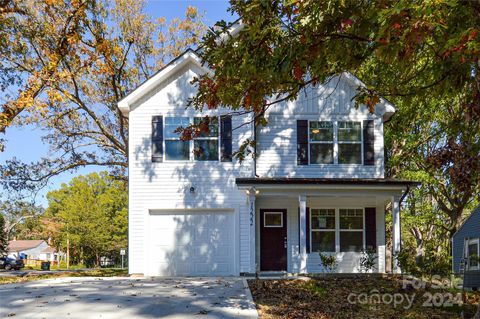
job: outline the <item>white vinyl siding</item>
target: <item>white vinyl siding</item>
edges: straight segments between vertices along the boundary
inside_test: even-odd
[[[149,260],[150,253],[147,239],[149,210],[156,209],[208,208],[215,209],[223,208],[232,209],[239,228],[235,241],[238,246],[235,253],[237,257],[236,273],[250,272],[250,226],[245,192],[238,189],[235,183],[235,177],[253,177],[252,159],[248,158],[241,164],[235,160],[231,162],[207,161],[170,161],[151,163],[151,151],[152,117],[160,114],[164,118],[177,117],[216,116],[227,113],[227,110],[197,112],[191,108],[185,109],[189,97],[193,96],[195,89],[189,82],[203,70],[190,64],[190,68],[181,69],[157,88],[142,98],[129,114],[129,273],[145,273]],[[247,123],[251,119],[247,116],[232,117],[232,127],[244,126],[232,132],[233,149],[237,149],[244,139],[251,138],[251,126]],[[191,187],[195,188],[194,193],[189,192]]]

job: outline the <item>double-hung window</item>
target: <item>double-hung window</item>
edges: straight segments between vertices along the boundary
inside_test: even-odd
[[[188,127],[191,123],[191,118],[187,117],[166,117],[165,120],[164,133],[165,139],[165,161],[187,161],[191,160],[191,153],[193,153],[193,159],[197,161],[217,161],[219,158],[219,128],[218,117],[210,117],[208,122],[208,128],[201,132],[199,136],[195,137],[193,141],[184,141],[180,139],[180,134],[175,131],[180,127]],[[195,124],[201,124],[204,118],[200,117],[195,117],[193,120]]]
[[[311,209],[311,243],[312,251],[331,252],[335,252],[335,231],[336,227],[335,218],[335,209]]]
[[[311,252],[361,252],[365,247],[364,208],[328,209],[318,209],[312,208],[310,211],[310,230]]]
[[[328,121],[309,121],[309,137],[308,141],[309,149],[309,164],[362,164],[363,154],[362,143],[362,123],[351,121],[340,121],[336,122]]]
[[[361,122],[352,122],[338,121],[338,164],[362,164],[362,135]]]
[[[179,127],[186,127],[190,124],[189,117],[166,117],[165,120],[165,159],[169,161],[184,161],[190,159],[190,145],[189,141],[182,141],[180,138],[180,134],[175,132]]]
[[[339,229],[340,237],[340,252],[359,252],[363,250],[364,224],[363,209],[339,209],[340,226],[340,231]]]
[[[219,131],[218,118],[216,117],[209,118],[208,129],[206,132],[204,130],[199,136],[194,139],[194,156],[195,160],[200,161],[217,161],[219,157]],[[193,123],[197,125],[201,123],[204,118],[199,117],[195,117]]]
[[[310,150],[310,164],[334,164],[334,132],[333,123],[328,121],[316,121],[314,122],[310,122],[309,132]]]
[[[479,258],[480,254],[479,239],[477,238],[475,239],[470,239],[466,241],[466,255],[468,264],[467,265],[468,269],[472,270],[476,270],[479,269]]]

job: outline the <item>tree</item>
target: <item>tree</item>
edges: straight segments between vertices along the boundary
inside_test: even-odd
[[[40,219],[44,211],[44,209],[29,202],[16,200],[12,201],[6,201],[0,202],[0,214],[4,219],[4,229],[7,240],[10,240],[17,236],[20,239],[47,239],[42,236],[42,228],[40,224]]]
[[[227,34],[231,26],[222,21],[218,23],[216,31],[209,33],[203,38],[201,56],[203,61],[215,70],[214,74],[206,74],[195,80],[199,87],[198,94],[190,101],[193,107],[200,109],[206,106],[211,109],[221,106],[254,114],[255,124],[266,125],[265,110],[281,101],[295,99],[303,88],[326,80],[345,71],[355,74],[371,74],[369,78],[362,78],[366,83],[366,88],[358,88],[355,102],[365,104],[372,110],[379,100],[379,95],[390,99],[407,101],[413,97],[444,96],[456,97],[464,108],[475,114],[480,114],[480,66],[479,62],[480,42],[480,3],[472,1],[423,1],[419,2],[403,1],[306,1],[231,1],[231,10],[239,15],[244,27],[235,37],[224,36],[222,41],[217,40],[220,34]]]
[[[84,176],[75,177],[67,184],[63,184],[59,190],[49,192],[47,196],[49,205],[45,215],[48,222],[45,226],[46,234],[52,238],[54,245],[63,251],[67,251],[67,241],[69,242],[72,261],[90,265],[99,266],[101,256],[115,256],[119,254],[119,249],[127,246],[127,201],[128,197],[125,183],[114,179],[106,172],[98,174],[94,173]]]
[[[32,124],[44,130],[43,142],[50,146],[49,156],[29,165],[12,158],[0,167],[2,185],[10,189],[34,188],[37,184],[65,171],[92,165],[108,168],[113,175],[124,180],[127,166],[128,119],[117,109],[117,102],[134,88],[187,47],[194,46],[204,29],[200,16],[195,8],[189,6],[183,19],[174,19],[168,24],[164,18],[154,21],[144,13],[144,1],[118,0],[114,2],[103,0],[74,1],[62,0],[22,1],[22,13],[4,13],[0,16],[1,40],[0,54],[5,57],[1,63],[0,74],[5,75],[0,79],[8,93],[4,99],[0,116],[0,132],[13,124],[21,125]],[[16,88],[18,92],[12,92],[11,87]]]
[[[460,225],[472,205],[479,199],[480,185],[480,3],[473,1],[312,1],[241,1],[231,1],[231,10],[240,16],[243,28],[234,36],[227,35],[232,26],[220,20],[215,29],[204,37],[201,55],[203,62],[213,69],[215,73],[202,75],[194,81],[200,89],[189,105],[197,109],[227,107],[235,114],[250,113],[256,125],[269,125],[264,113],[270,106],[286,100],[294,100],[306,86],[315,85],[347,71],[359,77],[367,86],[357,88],[356,105],[364,104],[372,111],[382,95],[398,106],[397,114],[386,125],[387,177],[416,179],[423,182],[423,188],[412,195],[407,206],[412,218],[403,222],[416,241],[418,257],[425,256],[425,250],[432,249],[434,240],[451,236]],[[256,142],[247,140],[239,149],[236,156],[241,159]],[[183,134],[185,139],[194,128],[189,127]],[[440,253],[448,256],[448,248]]]
[[[0,214],[0,256],[6,255],[7,254],[8,242],[7,236],[5,230],[5,220],[3,216],[3,215]]]

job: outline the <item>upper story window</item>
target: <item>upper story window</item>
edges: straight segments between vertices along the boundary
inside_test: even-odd
[[[217,117],[210,118],[207,132],[203,132],[199,137],[197,137],[192,141],[182,141],[180,138],[180,134],[175,132],[179,127],[186,127],[190,125],[191,121],[190,117],[166,117],[165,120],[165,160],[170,161],[188,161],[193,149],[193,158],[197,161],[217,161],[219,157],[219,126]],[[196,116],[193,120],[195,124],[200,124],[204,118]]]
[[[188,117],[166,117],[165,120],[165,160],[170,161],[184,161],[190,159],[190,142],[180,140],[180,134],[174,131],[179,127],[184,127],[189,126],[190,122]]]
[[[165,117],[161,115],[152,116],[152,133],[151,137],[152,155],[152,162],[175,161],[211,161],[232,162],[232,115],[223,115],[219,117],[208,117],[208,121],[203,117]],[[188,127],[192,122],[201,126],[208,125],[208,127],[202,127],[202,134],[189,141],[183,141],[180,134],[176,132],[179,127]]]
[[[332,122],[322,121],[310,122],[309,132],[310,130],[310,163],[315,164],[334,164],[334,128]]]
[[[194,156],[195,160],[200,161],[217,161],[219,157],[219,132],[218,117],[213,117],[209,119],[208,132],[202,132],[200,136],[194,139]],[[194,117],[194,123],[198,125],[202,122],[203,118],[199,117]]]
[[[334,122],[330,121],[309,121],[309,164],[362,164],[362,122],[342,121]]]
[[[338,164],[362,164],[362,139],[361,122],[352,122],[338,121]]]

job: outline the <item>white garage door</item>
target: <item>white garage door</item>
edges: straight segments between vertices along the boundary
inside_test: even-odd
[[[226,276],[235,274],[235,216],[233,212],[217,211],[174,211],[158,213],[152,212],[149,217],[149,229],[147,257],[147,275],[174,276]]]

